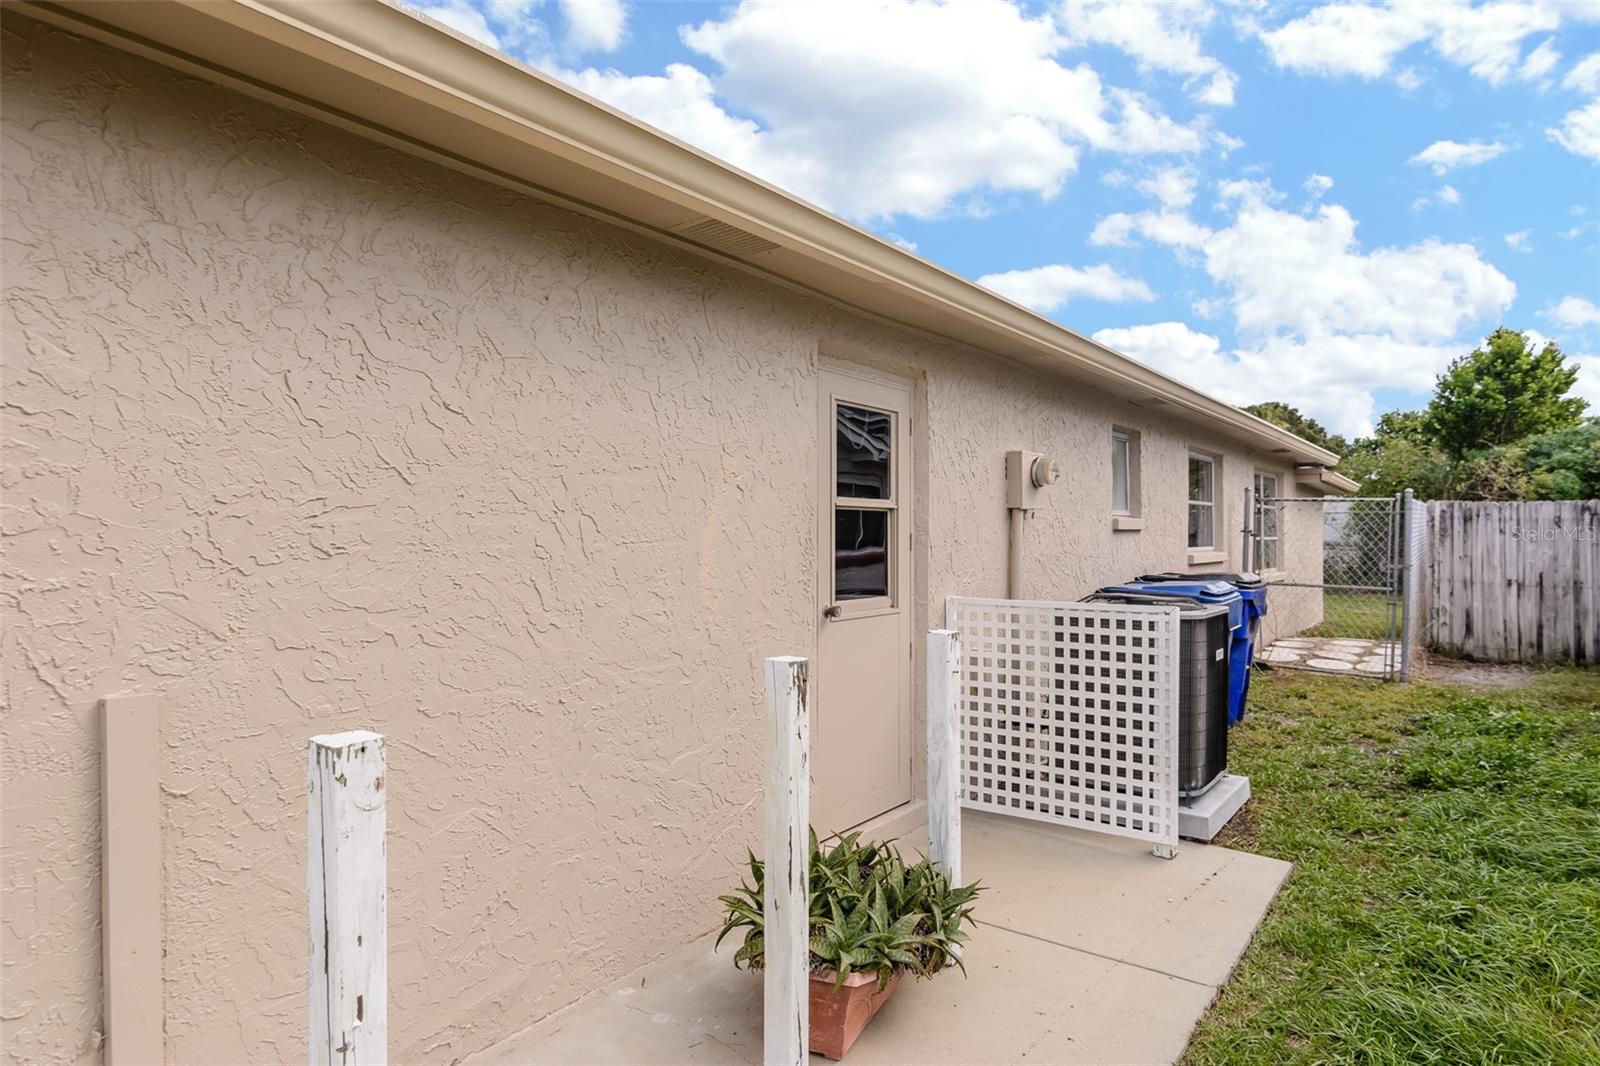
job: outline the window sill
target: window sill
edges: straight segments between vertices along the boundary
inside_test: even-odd
[[[1127,515],[1112,515],[1111,520],[1111,527],[1113,531],[1138,531],[1144,529],[1144,518]]]
[[[1257,576],[1268,582],[1284,580],[1288,577],[1286,571],[1280,568],[1273,568],[1262,570],[1257,572]]]
[[[1214,549],[1192,549],[1188,551],[1187,560],[1189,566],[1204,565],[1225,562],[1227,557],[1226,552]]]

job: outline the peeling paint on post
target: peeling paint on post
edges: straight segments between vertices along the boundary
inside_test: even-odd
[[[309,1038],[310,1066],[371,1066],[387,1062],[387,965],[385,759],[383,736],[365,730],[313,737],[308,745]]]
[[[951,630],[930,630],[927,635],[927,776],[929,857],[945,874],[953,885],[960,884],[961,873],[960,733],[961,645],[959,635]]]
[[[766,1066],[797,1066],[807,1061],[809,1038],[809,731],[808,660],[787,656],[766,659],[766,772],[764,835],[765,871],[763,904],[765,944],[763,1060]]]

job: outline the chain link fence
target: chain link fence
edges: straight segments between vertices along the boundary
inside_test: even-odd
[[[1407,538],[1402,497],[1262,497],[1254,499],[1250,536],[1252,563],[1264,574],[1267,586],[1306,600],[1316,623],[1270,648],[1264,660],[1282,666],[1392,678],[1402,673],[1403,577]],[[1321,580],[1303,577],[1306,567],[1297,564],[1295,577],[1275,576],[1281,553],[1301,559],[1312,553],[1321,553]]]

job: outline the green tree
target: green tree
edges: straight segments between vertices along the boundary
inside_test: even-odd
[[[1557,345],[1548,342],[1540,352],[1533,352],[1524,333],[1502,327],[1490,335],[1483,347],[1453,361],[1438,381],[1426,413],[1427,429],[1450,459],[1459,462],[1473,453],[1513,443],[1531,435],[1576,426],[1587,407],[1583,399],[1567,396],[1578,374],[1577,366],[1568,366]]]
[[[1316,445],[1342,456],[1348,451],[1349,444],[1344,437],[1331,433],[1315,419],[1305,415],[1291,405],[1277,401],[1268,401],[1247,406],[1243,409],[1247,412],[1274,424]]]
[[[1445,495],[1450,465],[1440,450],[1431,444],[1402,436],[1375,436],[1357,441],[1338,469],[1361,484],[1360,495],[1387,496],[1410,488],[1422,499],[1438,499]]]
[[[1574,426],[1528,437],[1518,442],[1476,454],[1461,464],[1454,477],[1454,495],[1463,499],[1501,500],[1514,499],[1588,499],[1600,497],[1600,418],[1589,418]]]
[[[1441,498],[1445,493],[1451,466],[1434,441],[1424,411],[1391,411],[1380,416],[1372,436],[1355,440],[1339,469],[1360,483],[1362,495],[1391,495],[1410,487],[1422,499]]]
[[[1525,456],[1524,463],[1531,481],[1532,499],[1600,499],[1600,417],[1589,417],[1577,425],[1532,437],[1521,443]]]
[[[1376,425],[1374,437],[1367,439],[1402,440],[1409,441],[1416,444],[1432,446],[1435,442],[1427,420],[1426,411],[1390,411],[1380,416]]]

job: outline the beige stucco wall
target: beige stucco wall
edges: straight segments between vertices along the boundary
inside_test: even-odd
[[[946,594],[1002,594],[1007,563],[1002,454],[1015,446],[1056,455],[1067,473],[1028,528],[1029,594],[1071,597],[1140,571],[1184,566],[1186,448],[1222,453],[1221,543],[1238,565],[1238,504],[1255,464],[1288,468],[1162,415],[856,317],[783,288],[435,167],[8,14],[4,42],[5,631],[3,1041],[8,1063],[93,1060],[99,1023],[98,698],[119,690],[157,693],[161,715],[166,1034],[169,1058],[185,1062],[292,1060],[304,1055],[304,738],[338,728],[373,727],[390,737],[391,1048],[404,1061],[445,1062],[483,1046],[702,931],[758,826],[762,657],[811,651],[814,636],[815,374],[819,351],[906,371],[920,384],[917,627],[938,620]],[[1145,530],[1112,534],[1108,514],[1111,423],[1141,429]]]

